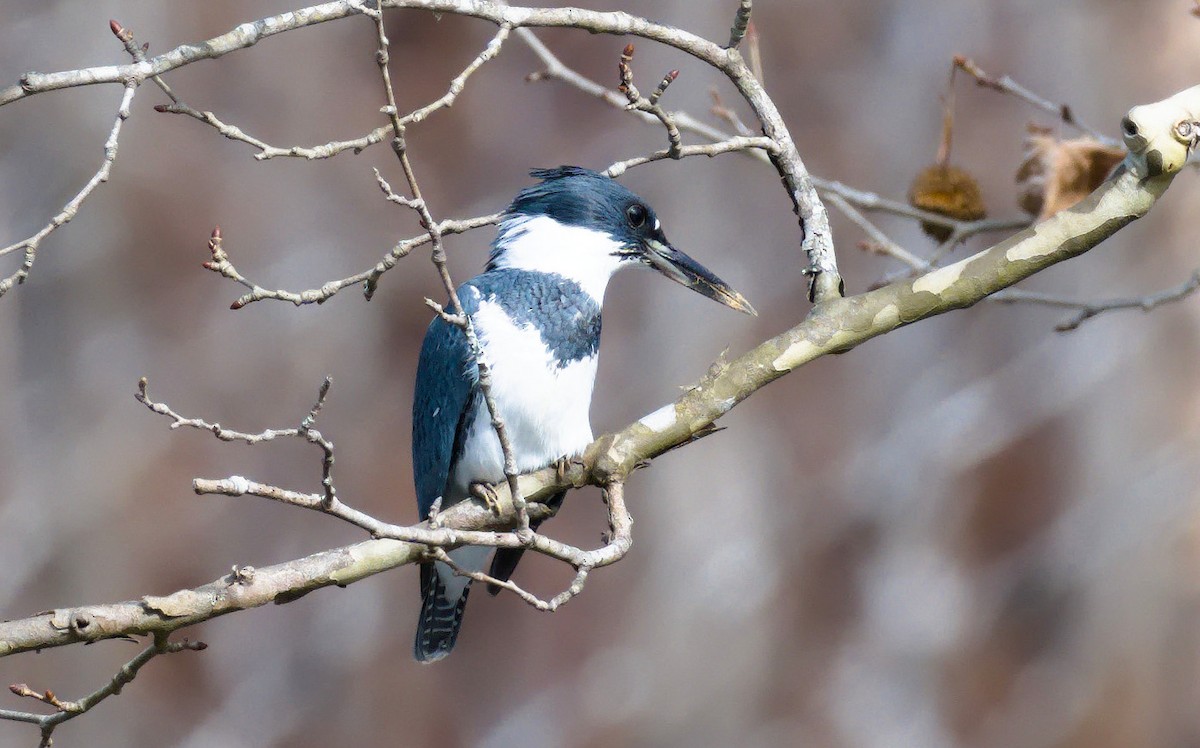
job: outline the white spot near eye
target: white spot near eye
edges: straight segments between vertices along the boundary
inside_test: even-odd
[[[654,224],[654,228],[656,231],[661,229],[661,224],[660,220],[656,218]]]

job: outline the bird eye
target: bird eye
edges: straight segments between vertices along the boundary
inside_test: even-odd
[[[633,228],[639,228],[643,226],[647,220],[648,214],[647,209],[642,204],[633,204],[627,208],[626,214],[629,225]]]

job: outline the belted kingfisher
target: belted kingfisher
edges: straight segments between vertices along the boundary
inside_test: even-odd
[[[607,176],[580,167],[564,166],[530,172],[542,182],[521,191],[504,213],[485,271],[458,288],[459,300],[471,320],[492,376],[491,395],[509,434],[518,472],[537,470],[582,452],[593,440],[589,418],[601,328],[601,306],[608,280],[619,268],[646,264],[681,284],[736,310],[756,314],[742,295],[685,254],[670,246],[653,210],[642,199]],[[494,483],[504,480],[503,453],[478,384],[478,372],[463,331],[437,316],[429,325],[419,357],[413,409],[413,464],[419,513],[424,520],[439,496],[442,510],[467,498],[472,483]],[[425,562],[420,567],[422,603],[413,652],[419,662],[437,661],[450,653],[458,635],[471,582],[441,562]],[[522,556],[522,549],[498,549],[491,563],[489,576],[507,581]],[[467,570],[483,570],[491,547],[460,547],[449,554],[456,564]],[[548,500],[557,507],[565,491]]]

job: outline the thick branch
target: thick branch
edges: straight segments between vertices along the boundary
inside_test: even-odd
[[[207,584],[165,596],[148,596],[132,601],[58,609],[24,619],[0,622],[0,657],[28,651],[119,637],[167,633],[222,615],[271,603],[284,604],[322,587],[334,585],[343,586],[388,569],[422,560],[426,545],[391,539],[374,539],[275,565],[253,569],[238,569]],[[426,524],[414,529],[414,536],[424,540],[486,543],[487,539],[511,536],[486,531],[511,525],[516,516],[509,501],[498,514],[475,502],[461,502],[440,515],[441,530],[428,530]],[[507,547],[524,547],[514,537]]]
[[[638,465],[692,438],[753,393],[787,373],[823,355],[847,351],[872,338],[908,324],[971,305],[1050,266],[1086,252],[1130,222],[1145,215],[1172,180],[1173,173],[1144,180],[1137,175],[1145,169],[1131,158],[1099,189],[1080,204],[975,255],[912,280],[898,281],[865,294],[817,305],[807,320],[723,366],[716,366],[677,400],[616,433],[600,437],[585,454],[586,467],[574,467],[566,473],[569,481],[621,479]],[[553,469],[522,477],[521,489],[534,497],[556,484]]]
[[[533,501],[565,486],[621,482],[637,465],[693,438],[758,389],[808,362],[826,354],[845,351],[896,328],[975,303],[1050,266],[1088,251],[1130,222],[1146,214],[1174,178],[1175,170],[1150,178],[1144,153],[1131,155],[1106,183],[1083,202],[997,245],[947,267],[861,295],[817,305],[805,321],[723,366],[716,366],[677,401],[650,414],[617,433],[601,437],[587,450],[583,462],[560,470],[549,468],[520,478],[519,490]],[[84,641],[175,630],[228,613],[274,602],[285,603],[324,586],[349,584],[370,575],[423,558],[426,542],[449,548],[454,541],[524,547],[512,533],[480,533],[479,539],[461,531],[510,527],[516,516],[506,486],[497,486],[497,513],[471,502],[462,502],[439,516],[442,530],[413,529],[413,542],[384,539],[371,540],[243,574],[225,576],[199,588],[114,604],[63,609],[20,620],[0,623],[0,656]],[[1169,155],[1164,161],[1181,169],[1182,161]]]

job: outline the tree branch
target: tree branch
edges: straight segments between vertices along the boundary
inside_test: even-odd
[[[42,241],[53,231],[72,220],[78,212],[80,206],[100,184],[108,181],[118,150],[118,141],[123,124],[130,114],[130,107],[137,88],[137,82],[130,81],[125,86],[113,126],[104,145],[104,157],[98,170],[79,192],[40,230],[32,236],[16,243],[0,249],[0,257],[16,251],[24,250],[24,260],[14,273],[0,280],[0,297],[15,285],[23,283],[28,276],[36,259],[36,253]]]
[[[1029,303],[1073,310],[1077,312],[1055,326],[1055,330],[1061,332],[1073,331],[1085,322],[1107,312],[1136,309],[1149,312],[1163,305],[1185,299],[1200,289],[1200,269],[1196,269],[1181,285],[1143,296],[1091,301],[1074,300],[1055,295],[1017,289],[1008,289],[992,296],[991,300],[1002,303]]]
[[[185,638],[178,642],[169,642],[166,635],[157,635],[154,642],[121,667],[107,683],[78,701],[62,701],[50,690],[39,692],[22,683],[10,685],[9,690],[17,696],[31,698],[54,707],[55,713],[41,715],[32,713],[0,709],[0,719],[31,723],[40,727],[41,739],[38,745],[48,748],[53,744],[52,733],[59,725],[86,713],[109,697],[119,694],[125,685],[131,682],[142,668],[152,659],[160,655],[186,651],[203,651],[208,646],[203,642],[192,642]]]
[[[955,68],[962,70],[973,77],[978,85],[1011,95],[1058,118],[1063,122],[1107,145],[1121,147],[1120,142],[1106,136],[1078,120],[1070,106],[1066,104],[1057,104],[1040,96],[1021,85],[1007,75],[996,77],[985,72],[972,60],[957,54],[953,60]]]
[[[639,464],[695,437],[747,397],[778,378],[826,354],[844,352],[901,326],[971,305],[1046,268],[1086,252],[1135,219],[1146,214],[1186,162],[1187,148],[1168,138],[1151,137],[1156,146],[1134,151],[1106,182],[1083,202],[990,248],[951,265],[864,294],[817,305],[806,320],[725,365],[716,365],[679,399],[615,433],[597,438],[579,462],[519,477],[519,492],[532,501],[571,486],[621,483]],[[463,502],[438,515],[440,529],[404,528],[406,540],[379,538],[257,570],[252,575],[227,575],[195,589],[114,604],[61,609],[19,620],[0,623],[0,656],[80,642],[151,633],[168,633],[223,614],[271,603],[285,603],[324,586],[350,584],[367,576],[424,558],[426,546],[453,547],[462,543],[525,548],[514,533],[494,533],[487,530],[511,526],[516,517],[507,485],[497,486],[495,512],[475,502]],[[1158,104],[1134,108],[1144,131],[1153,137],[1174,127],[1173,113],[1200,111],[1199,86]],[[570,557],[578,568],[590,562],[599,567],[620,557],[621,549],[606,547],[592,555]],[[552,555],[566,547],[538,535],[534,549]]]
[[[574,8],[535,8],[496,5],[474,0],[381,0],[379,8],[412,8],[474,17],[507,27],[570,27],[597,33],[638,36],[670,46],[709,64],[730,79],[759,119],[764,134],[778,145],[769,155],[779,174],[801,224],[801,245],[806,254],[811,278],[810,295],[816,302],[840,296],[842,287],[827,214],[780,112],[736,49],[729,49],[684,30],[660,24],[622,12],[600,12]],[[365,6],[352,0],[338,0],[248,23],[199,44],[182,45],[166,53],[128,65],[96,67],[48,74],[28,73],[16,85],[0,90],[0,106],[40,93],[71,87],[119,82],[137,86],[143,80],[203,59],[215,59],[280,33],[366,12]]]
[[[843,298],[826,214],[816,188],[839,196],[838,204],[874,238],[886,240],[851,204],[916,216],[914,209],[832,183],[819,183],[809,175],[776,108],[735,47],[749,22],[750,2],[739,7],[728,47],[623,13],[599,13],[570,8],[533,9],[462,0],[383,0],[371,9],[360,0],[342,0],[246,24],[198,45],[185,45],[151,59],[117,23],[113,28],[134,60],[133,64],[24,76],[19,85],[0,90],[0,106],[43,91],[100,83],[120,83],[125,88],[100,168],[86,186],[39,234],[0,251],[0,256],[25,249],[25,265],[0,283],[0,294],[25,279],[40,240],[74,215],[79,205],[111,172],[121,126],[138,85],[149,77],[167,93],[181,112],[195,117],[159,76],[178,67],[248,47],[274,34],[359,13],[374,18],[378,33],[377,58],[385,89],[391,141],[413,196],[396,195],[380,174],[376,176],[387,199],[418,212],[426,234],[399,244],[371,270],[308,292],[267,291],[241,276],[225,254],[219,229],[213,231],[208,268],[251,289],[233,308],[267,297],[300,303],[321,302],[351,283],[363,282],[369,299],[381,274],[417,245],[432,244],[432,259],[451,299],[451,313],[433,306],[468,337],[505,460],[506,484],[495,487],[492,507],[466,500],[414,527],[389,524],[346,506],[337,498],[332,479],[333,445],[312,427],[328,391],[328,381],[299,427],[250,434],[184,416],[148,398],[143,380],[139,400],[177,425],[206,429],[221,439],[256,443],[282,436],[301,437],[322,448],[322,493],[304,494],[234,476],[216,481],[196,479],[196,492],[259,496],[331,515],[372,533],[371,540],[258,569],[242,567],[203,586],[132,601],[60,609],[0,624],[0,656],[116,637],[154,635],[154,644],[125,665],[106,685],[75,703],[19,685],[13,691],[59,710],[48,716],[0,709],[0,717],[39,725],[45,745],[55,725],[87,710],[120,690],[153,656],[202,646],[168,642],[169,633],[212,618],[272,602],[281,605],[325,586],[344,585],[397,566],[446,556],[445,551],[465,544],[504,548],[527,548],[571,564],[577,573],[567,589],[549,600],[478,572],[458,570],[474,579],[502,585],[540,610],[554,610],[581,592],[591,570],[620,560],[630,549],[632,521],[624,503],[624,483],[636,466],[711,431],[716,420],[770,382],[823,355],[844,352],[892,329],[975,303],[1051,265],[1087,251],[1130,222],[1145,215],[1195,150],[1195,140],[1179,142],[1180,112],[1192,124],[1200,114],[1200,86],[1129,113],[1135,135],[1126,162],[1086,201],[993,247],[944,268],[928,270],[935,261],[909,257],[908,264],[928,272],[855,297]],[[580,461],[520,476],[488,388],[488,367],[446,268],[442,235],[496,222],[498,216],[436,223],[420,189],[404,142],[406,119],[399,114],[389,75],[382,15],[384,8],[418,8],[486,19],[501,29],[439,100],[406,116],[417,122],[433,110],[452,105],[470,73],[497,54],[512,28],[538,49],[526,26],[559,26],[652,39],[694,56],[727,75],[756,114],[764,135],[732,137],[657,105],[669,75],[650,98],[640,97],[624,65],[625,102],[668,129],[670,145],[665,151],[613,164],[611,173],[654,160],[741,151],[769,160],[779,172],[800,221],[816,305],[806,320],[730,362],[720,361],[678,400],[593,443]],[[600,549],[582,550],[530,531],[529,519],[547,516],[546,507],[533,503],[562,489],[591,483],[606,488],[611,533]],[[957,223],[943,253],[966,236],[1004,223]],[[679,131],[705,132],[715,143],[684,146]],[[228,136],[241,132],[204,112],[198,117]],[[613,103],[608,91],[576,75],[575,84]],[[549,74],[567,79],[568,68],[548,64]],[[247,136],[239,138],[267,153],[270,146]]]

